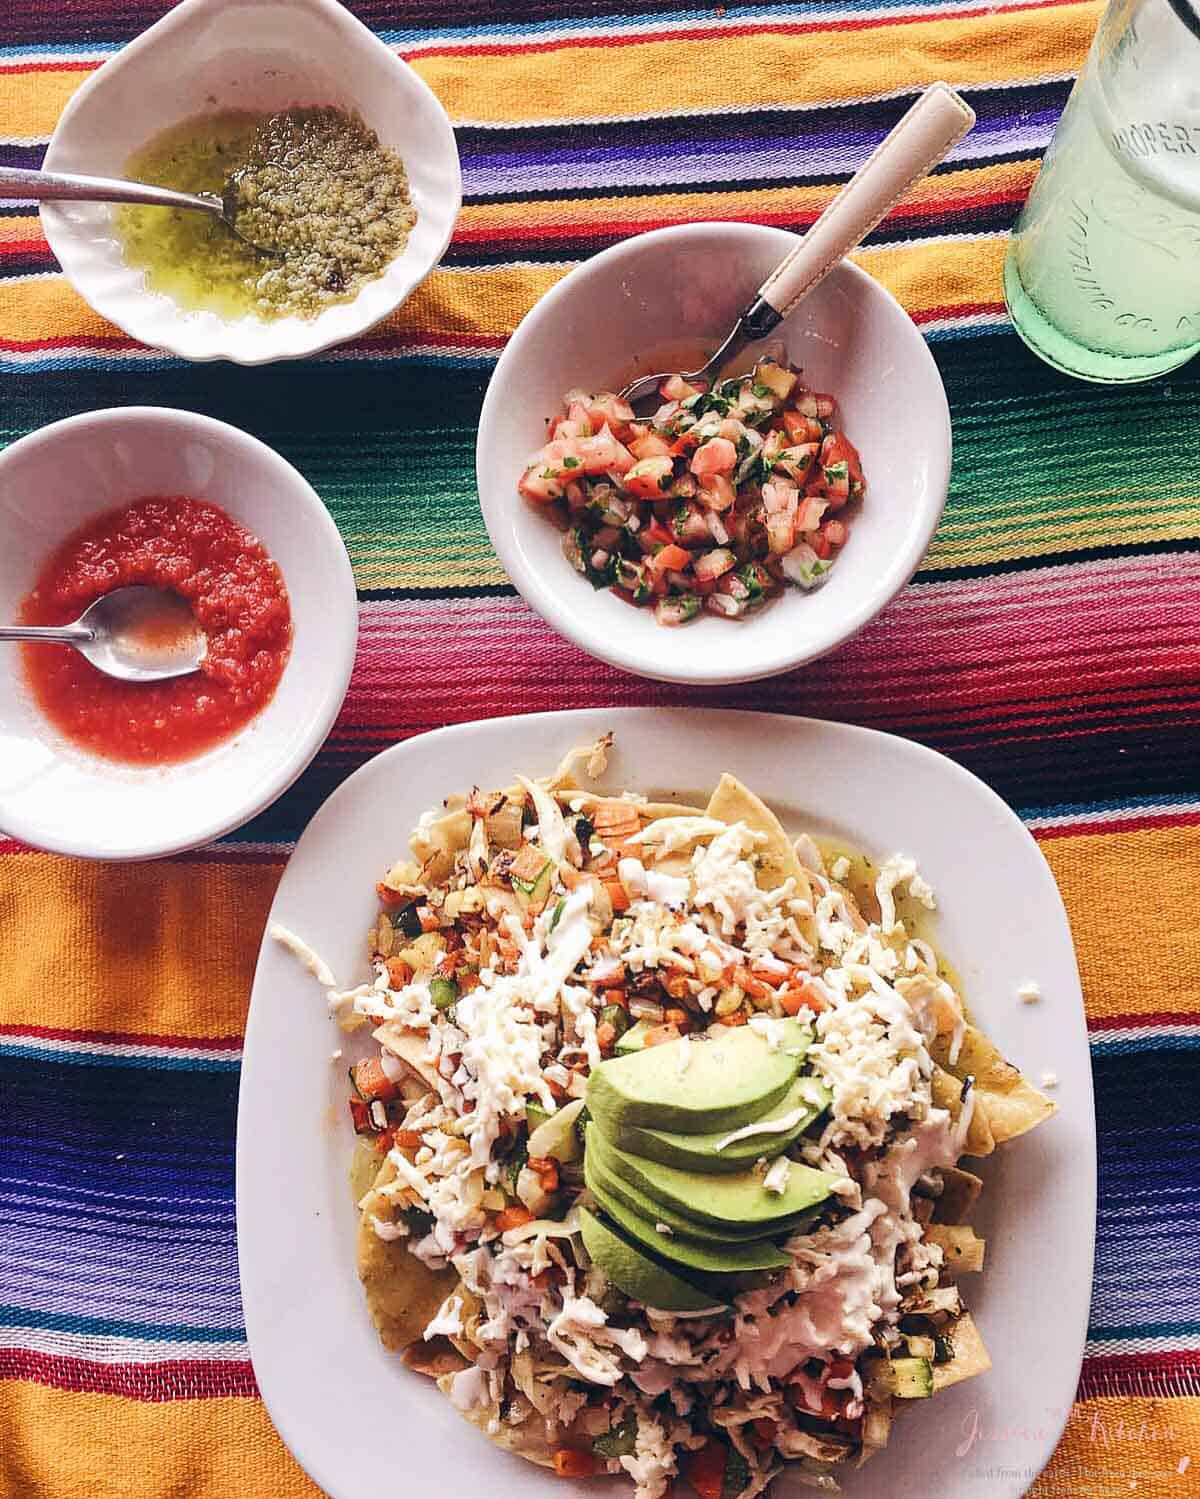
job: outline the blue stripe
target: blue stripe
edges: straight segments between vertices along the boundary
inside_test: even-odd
[[[221,1327],[194,1327],[178,1324],[145,1323],[107,1318],[61,1314],[45,1311],[32,1312],[20,1307],[0,1305],[0,1327],[31,1328],[88,1335],[129,1338],[150,1341],[209,1344],[244,1341],[245,1331],[243,1326]]]
[[[1088,814],[1132,812],[1141,809],[1162,807],[1170,809],[1196,805],[1198,799],[1195,794],[1149,794],[1145,795],[1129,795],[1119,798],[1078,803],[1059,803],[1043,806],[1016,807],[1019,816],[1025,821],[1054,817],[1073,818]]]
[[[57,1049],[51,1044],[29,1044],[0,1039],[0,1056],[48,1061],[74,1066],[99,1067],[145,1068],[170,1071],[213,1072],[238,1073],[241,1062],[236,1058],[192,1058],[167,1054],[151,1056],[126,1055],[114,1056],[109,1054]]]

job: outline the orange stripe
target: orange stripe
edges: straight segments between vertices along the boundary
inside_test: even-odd
[[[0,931],[6,932],[4,984],[0,989],[0,1023],[22,1027],[52,1024],[70,1030],[164,1034],[196,1038],[223,1037],[242,1033],[257,952],[271,899],[281,871],[281,865],[173,861],[117,866],[40,854],[7,858],[0,888]]]
[[[0,1494],[9,1499],[101,1499],[213,1499],[321,1499],[321,1493],[288,1454],[259,1400],[243,1398],[144,1403],[116,1396],[65,1392],[31,1383],[0,1381]]]
[[[1200,1464],[1200,1398],[1158,1399],[1130,1396],[1079,1401],[1074,1407],[1065,1432],[1051,1463],[1029,1491],[1030,1499],[1074,1499],[1126,1496],[1130,1499],[1189,1499],[1196,1494]],[[948,1460],[961,1461],[966,1470],[1022,1469],[1028,1462],[1029,1437],[1022,1431],[1002,1428],[983,1432],[965,1455]],[[960,1449],[967,1433],[955,1433],[946,1451]],[[992,1486],[977,1479],[983,1494]]]
[[[1169,1011],[1200,1012],[1200,943],[1196,938],[1195,913],[1200,907],[1200,826],[1145,829],[1134,832],[1068,836],[1044,841],[1041,846],[1059,884],[1071,922],[1089,1019]],[[1045,1004],[1051,1009],[1055,997],[1047,994]]]

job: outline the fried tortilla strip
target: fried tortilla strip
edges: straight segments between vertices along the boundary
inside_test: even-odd
[[[403,1352],[402,1361],[407,1367],[436,1380],[444,1375],[458,1372],[470,1366],[470,1360],[462,1355],[447,1337],[439,1335],[428,1341],[420,1340],[409,1345]]]
[[[502,1420],[498,1404],[471,1405],[464,1409],[454,1400],[452,1387],[458,1374],[446,1374],[437,1379],[438,1389],[450,1399],[453,1406],[463,1417],[503,1450],[512,1453],[538,1465],[553,1468],[553,1453],[562,1443],[553,1437],[558,1428],[551,1426],[535,1411],[520,1425],[512,1425]]]
[[[958,1055],[953,1064],[948,1061],[949,1039],[939,1034],[931,1048],[933,1059],[959,1079],[974,1077],[975,1112],[984,1114],[995,1144],[1002,1144],[1027,1132],[1055,1113],[1058,1106],[1028,1083],[1017,1068],[1007,1061],[982,1032],[968,1023]],[[978,1153],[968,1148],[967,1154]]]
[[[422,1338],[425,1328],[458,1284],[458,1276],[452,1269],[432,1270],[409,1252],[406,1239],[383,1240],[375,1230],[372,1219],[377,1217],[384,1222],[393,1222],[396,1206],[379,1191],[396,1178],[395,1165],[388,1159],[381,1168],[374,1187],[364,1200],[357,1241],[357,1266],[369,1311],[383,1346],[393,1352]]]
[[[812,889],[808,872],[798,857],[791,840],[777,817],[758,796],[731,774],[725,772],[711,796],[706,810],[708,816],[728,823],[743,822],[753,831],[764,835],[766,840],[757,850],[757,883],[761,889],[773,889],[789,878],[795,881],[795,897],[812,903]],[[799,920],[801,932],[814,949],[818,946],[815,918],[810,916]]]
[[[961,1224],[929,1223],[924,1230],[924,1237],[926,1241],[941,1248],[943,1255],[943,1272],[953,1274],[981,1272],[984,1267],[985,1241],[976,1235],[969,1226]]]
[[[991,1369],[991,1361],[978,1329],[969,1313],[964,1312],[944,1329],[942,1335],[952,1344],[954,1355],[947,1363],[933,1365],[933,1390],[935,1395],[945,1388]]]
[[[969,1120],[964,1147],[965,1154],[978,1159],[993,1153],[996,1142],[991,1129],[987,1113],[977,1095]],[[964,1083],[936,1064],[931,1079],[931,1099],[935,1106],[947,1109],[956,1123],[962,1112]],[[936,1054],[937,1048],[936,1041],[932,1049]]]
[[[373,1038],[393,1055],[405,1063],[435,1094],[438,1090],[438,1075],[436,1065],[425,1058],[428,1042],[423,1036],[405,1027],[398,1021],[385,1021],[372,1032]]]
[[[952,1225],[963,1223],[977,1200],[983,1185],[981,1178],[958,1167],[942,1167],[941,1171],[943,1186],[942,1195],[935,1200],[933,1222]]]

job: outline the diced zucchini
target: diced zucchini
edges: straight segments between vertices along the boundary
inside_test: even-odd
[[[580,1099],[569,1102],[530,1131],[527,1143],[528,1156],[535,1158],[549,1158],[565,1163],[578,1159],[582,1151],[575,1125],[584,1107],[584,1101]]]
[[[616,1042],[615,1049],[616,1054],[623,1055],[644,1049],[646,1033],[653,1028],[648,1021],[639,1020],[623,1033]]]
[[[632,1417],[595,1438],[592,1443],[593,1451],[599,1456],[605,1459],[613,1459],[633,1454],[635,1450],[637,1429],[637,1419]]]
[[[444,1013],[452,1009],[458,997],[458,986],[454,980],[442,977],[434,977],[430,983],[430,991],[431,999],[435,1009]]]
[[[933,1374],[931,1361],[926,1358],[907,1357],[891,1360],[894,1388],[893,1392],[897,1397],[905,1399],[926,1398],[933,1394]]]
[[[530,1135],[543,1123],[552,1116],[551,1112],[531,1099],[526,1102],[526,1121]]]
[[[630,1027],[630,1018],[626,1010],[616,1003],[604,1005],[599,1014],[598,1020],[600,1024],[607,1024],[613,1026],[618,1042]]]
[[[926,1335],[916,1334],[908,1334],[905,1339],[908,1355],[914,1358],[934,1359],[936,1351],[935,1339]]]

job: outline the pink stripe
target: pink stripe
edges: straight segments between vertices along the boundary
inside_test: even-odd
[[[152,1402],[230,1397],[259,1397],[250,1361],[221,1360],[205,1361],[181,1360],[112,1364],[18,1348],[0,1349],[0,1379],[20,1379],[68,1391],[106,1394]]]
[[[778,679],[722,690],[720,705],[771,709],[926,734],[944,749],[1091,733],[1171,716],[1175,724],[1200,721],[1200,651],[1193,623],[1200,612],[1200,556],[1186,554],[1092,562],[962,581],[913,585],[857,637],[830,656]],[[647,682],[592,660],[553,632],[518,598],[367,602],[362,611],[359,656],[347,701],[330,747],[360,753],[443,723],[542,709],[634,704],[713,704],[712,692]],[[564,572],[563,587],[578,586]]]

